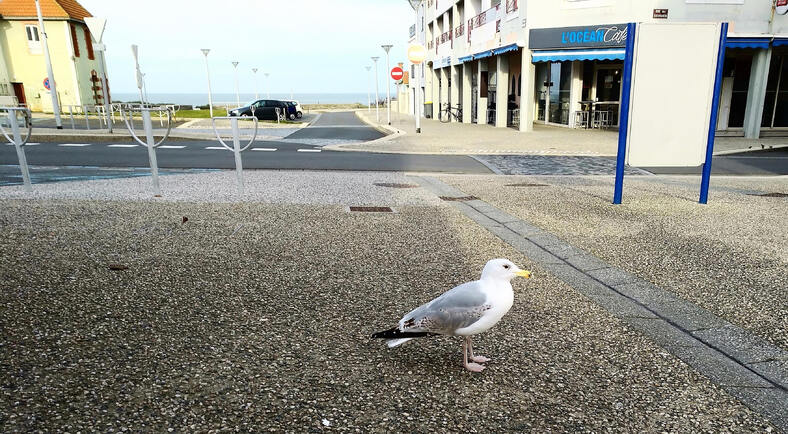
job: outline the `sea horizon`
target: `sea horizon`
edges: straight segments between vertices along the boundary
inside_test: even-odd
[[[256,96],[254,93],[241,93],[238,99],[234,93],[216,93],[212,94],[213,105],[222,105],[236,106],[239,98],[241,106],[257,99],[295,100],[302,104],[352,104],[357,103],[367,105],[367,93],[293,93],[261,93]],[[201,106],[208,104],[208,93],[147,93],[146,101],[153,104],[168,104]],[[139,93],[118,92],[112,94],[113,102],[137,102],[141,99]],[[374,102],[374,93],[371,98]]]

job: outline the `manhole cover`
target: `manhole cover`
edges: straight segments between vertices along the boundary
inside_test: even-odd
[[[389,207],[385,207],[363,206],[350,206],[349,208],[351,212],[377,212],[390,213],[394,211]]]
[[[750,196],[767,197],[788,197],[788,194],[784,193],[774,192],[769,192],[771,193],[755,194],[749,194]]]
[[[382,187],[397,188],[405,189],[410,188],[417,188],[420,186],[418,185],[413,184],[397,183],[373,183],[373,185]]]
[[[531,183],[517,183],[513,184],[506,184],[507,187],[542,187],[549,186],[545,184]]]
[[[465,201],[478,200],[478,198],[474,196],[453,197],[444,196],[440,196],[440,199],[446,201]]]

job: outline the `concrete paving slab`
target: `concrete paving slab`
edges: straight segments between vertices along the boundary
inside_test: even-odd
[[[574,252],[563,258],[566,262],[582,271],[590,271],[608,267],[610,265],[585,252],[579,253],[579,249],[574,249]],[[557,256],[562,257],[558,253]]]
[[[515,221],[507,223],[504,225],[517,233],[523,237],[528,237],[536,234],[543,231],[541,229],[535,226],[529,224],[520,220]]]
[[[763,376],[768,378],[783,388],[788,390],[788,360],[783,359],[781,360],[774,360],[747,364],[748,367]]]
[[[637,277],[621,269],[612,267],[591,270],[587,273],[591,276],[612,287],[626,283],[634,282],[639,280]]]
[[[752,408],[761,413],[768,416],[777,427],[785,433],[788,428],[788,405],[785,404],[788,402],[788,391],[774,388],[725,387],[725,390],[733,396],[745,402],[751,403]]]
[[[634,328],[647,336],[658,345],[663,348],[678,356],[677,349],[684,347],[706,347],[703,343],[660,318],[634,317],[626,318],[626,322]]]
[[[739,360],[745,363],[753,363],[771,360],[788,360],[788,352],[779,348],[756,336],[745,332],[741,329],[732,325],[728,324],[726,325],[693,332],[694,335],[715,347],[723,351],[732,355]]]

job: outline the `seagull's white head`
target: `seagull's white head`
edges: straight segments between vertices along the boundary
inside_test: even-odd
[[[522,270],[509,260],[505,259],[493,259],[487,262],[482,272],[481,278],[485,279],[489,278],[494,279],[500,279],[510,281],[515,277],[520,276],[520,277],[529,278],[531,277],[531,271]]]

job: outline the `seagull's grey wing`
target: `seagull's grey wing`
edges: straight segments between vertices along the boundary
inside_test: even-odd
[[[452,289],[430,302],[423,305],[404,316],[400,323],[400,331],[428,332],[444,334],[451,334],[458,329],[466,327],[476,322],[491,307],[487,302],[487,297],[481,289],[479,281],[462,284]]]

